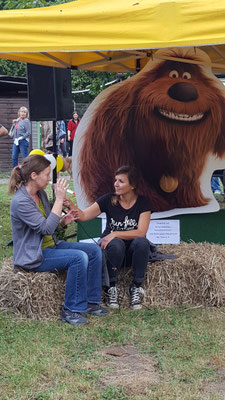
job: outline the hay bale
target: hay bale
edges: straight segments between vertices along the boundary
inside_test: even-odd
[[[176,245],[159,246],[158,250],[165,253],[173,253],[178,257],[174,260],[167,260],[153,263],[149,263],[144,287],[146,294],[144,304],[156,306],[174,306],[179,305],[202,306],[214,306],[219,307],[225,305],[225,247],[217,244],[203,243],[183,243]],[[121,306],[127,305],[129,300],[127,294],[131,277],[130,270],[125,275],[121,274],[119,285],[120,291]]]
[[[144,304],[147,306],[174,306],[178,305],[201,306],[225,306],[225,247],[220,245],[205,243],[182,243],[179,245],[159,246],[159,251],[167,253],[173,253],[177,255],[177,259],[158,262],[150,263],[148,267],[146,279],[144,285],[146,295]],[[6,259],[0,272],[0,309],[9,309],[18,314],[34,319],[54,319],[59,318],[61,307],[64,301],[65,283],[65,274],[43,273],[37,273],[20,271],[16,272],[13,267],[12,259]],[[118,285],[121,306],[125,307],[129,305],[129,297],[128,295],[131,278],[131,271],[126,272],[122,271],[119,276]]]
[[[42,319],[58,319],[60,314],[61,307],[64,301],[65,283],[65,274],[27,272],[20,270],[14,270],[12,258],[5,260],[2,267],[0,270],[0,309],[10,309],[16,314],[39,320]]]

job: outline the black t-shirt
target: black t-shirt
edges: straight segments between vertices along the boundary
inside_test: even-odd
[[[151,201],[147,198],[143,196],[138,196],[136,203],[129,209],[124,209],[118,202],[116,205],[112,205],[112,201],[113,193],[108,194],[104,195],[97,200],[97,204],[99,205],[101,212],[105,212],[107,217],[107,221],[106,228],[102,235],[102,238],[113,231],[126,231],[130,230],[137,229],[140,215],[141,214],[148,211],[151,211]]]

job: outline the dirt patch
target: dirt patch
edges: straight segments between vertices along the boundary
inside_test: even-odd
[[[105,371],[100,378],[100,385],[103,390],[110,385],[117,386],[121,386],[130,393],[135,394],[144,394],[146,390],[150,385],[158,383],[160,379],[160,377],[155,367],[154,362],[151,357],[141,354],[135,346],[127,344],[122,346],[108,346],[102,349],[99,355],[102,356],[101,366]]]
[[[208,382],[204,383],[203,388],[203,392],[205,395],[207,399],[209,395],[210,396],[215,395],[220,396],[220,398],[224,400],[225,398],[225,368],[222,368],[218,373],[219,376],[217,380],[212,382]]]

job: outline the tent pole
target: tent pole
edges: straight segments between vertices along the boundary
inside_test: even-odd
[[[57,153],[56,136],[56,122],[54,119],[53,124],[53,154],[55,158],[56,160],[57,158]],[[53,184],[56,183],[57,179],[57,175],[56,166],[53,170]]]

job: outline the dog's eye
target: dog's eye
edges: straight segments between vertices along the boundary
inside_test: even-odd
[[[174,70],[173,70],[169,73],[169,77],[174,78],[178,78],[179,76],[179,75],[178,71]]]
[[[184,72],[182,76],[184,79],[191,79],[191,74],[188,72]]]

